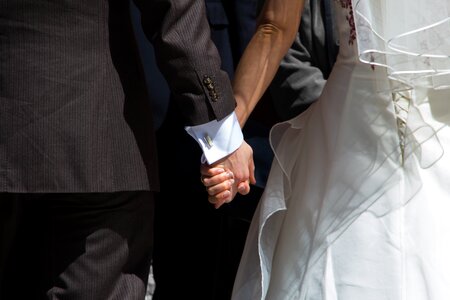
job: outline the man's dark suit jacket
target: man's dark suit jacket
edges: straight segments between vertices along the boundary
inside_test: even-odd
[[[71,0],[58,2],[39,0],[0,1],[0,192],[108,192],[124,190],[158,190],[158,181],[151,109],[147,98],[140,62],[132,32],[128,0],[90,1]],[[235,104],[227,74],[219,69],[220,59],[211,40],[203,1],[191,0],[135,0],[141,11],[143,28],[154,45],[158,63],[170,86],[173,96],[188,125],[196,125],[225,117],[233,111]],[[202,83],[205,76],[213,79],[219,99],[211,99]]]
[[[234,251],[236,235],[229,234],[228,228],[236,228],[237,222],[229,220],[226,205],[217,210],[207,201],[207,194],[199,179],[199,165],[201,152],[195,141],[187,135],[180,120],[179,111],[171,100],[164,120],[157,132],[161,182],[161,192],[156,194],[155,235],[155,244],[153,260],[153,271],[156,287],[152,299],[178,299],[183,298],[187,289],[198,299],[229,299],[243,241],[239,243],[239,251]],[[240,55],[254,31],[256,8],[256,0],[203,0],[206,4],[208,21],[211,28],[211,36],[220,54],[223,69],[232,77]],[[199,275],[185,278],[177,283],[178,289],[173,289],[173,278],[183,277],[186,270],[196,270]],[[162,104],[169,96],[152,94],[154,103]],[[177,175],[183,178],[174,189],[174,170],[177,170]],[[151,66],[147,65],[147,72],[153,72]],[[239,232],[239,238],[247,232],[243,230]]]

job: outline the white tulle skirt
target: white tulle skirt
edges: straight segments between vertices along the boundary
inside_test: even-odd
[[[407,128],[402,149],[390,83],[385,70],[356,62],[338,61],[320,99],[301,115],[287,122],[278,124],[272,129],[271,142],[275,152],[275,157],[267,186],[252,223],[233,291],[233,300],[275,299],[342,300],[450,300],[450,128],[450,95],[448,91],[415,90],[411,93],[412,100],[407,117]]]

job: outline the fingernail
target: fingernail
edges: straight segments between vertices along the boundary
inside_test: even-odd
[[[223,198],[226,198],[230,196],[231,195],[230,191],[225,191],[223,194]]]
[[[234,174],[231,172],[227,172],[228,179],[229,178],[234,178]]]
[[[235,181],[233,178],[229,180],[231,186],[232,185],[233,185]]]

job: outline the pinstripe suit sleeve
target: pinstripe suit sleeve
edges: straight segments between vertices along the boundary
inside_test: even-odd
[[[143,28],[147,36],[154,46],[159,68],[166,78],[175,99],[180,107],[188,125],[199,125],[215,119],[221,120],[234,111],[235,104],[230,81],[226,73],[220,69],[221,61],[217,50],[210,37],[210,31],[206,16],[204,1],[192,0],[134,0],[141,11]]]

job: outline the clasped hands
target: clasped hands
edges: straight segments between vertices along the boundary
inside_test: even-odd
[[[254,174],[253,150],[244,140],[242,145],[235,151],[226,157],[210,165],[206,164],[202,164],[200,170],[201,176],[201,180],[205,187],[208,193],[208,201],[213,204],[216,209],[224,204],[232,201],[238,192],[243,195],[250,193],[250,184],[255,184],[256,180]]]

